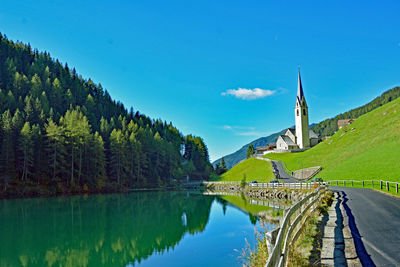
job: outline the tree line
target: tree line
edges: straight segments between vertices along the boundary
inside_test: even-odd
[[[32,49],[30,45],[12,41],[0,33],[0,181],[3,191],[9,191],[18,188],[36,190],[44,188],[50,192],[105,190],[116,188],[159,186],[170,184],[189,175],[190,179],[206,179],[211,171],[207,147],[201,138],[192,135],[184,136],[170,123],[152,119],[132,109],[128,111],[121,102],[113,100],[107,91],[90,79],[86,80],[76,73],[75,68],[70,69],[67,64],[63,65],[57,60],[52,58],[48,52],[41,52]]]

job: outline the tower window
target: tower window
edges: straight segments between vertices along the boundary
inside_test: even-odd
[[[303,109],[303,115],[306,115],[306,111],[307,110]]]
[[[297,110],[297,116],[299,116],[299,110]]]

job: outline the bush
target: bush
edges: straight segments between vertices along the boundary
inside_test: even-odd
[[[246,174],[243,174],[243,177],[241,181],[240,186],[242,189],[245,187],[246,183]]]

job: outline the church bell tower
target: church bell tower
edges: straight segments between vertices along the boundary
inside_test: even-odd
[[[305,99],[300,76],[300,71],[299,69],[298,78],[298,88],[296,101],[295,112],[295,122],[296,140],[296,144],[302,149],[310,147],[309,129],[308,110],[307,104]]]

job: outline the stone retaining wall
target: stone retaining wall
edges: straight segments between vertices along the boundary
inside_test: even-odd
[[[299,170],[298,170],[294,172],[293,177],[297,178],[298,179],[304,180],[308,180],[312,178],[322,170],[322,167],[318,166],[314,167],[306,168]]]

